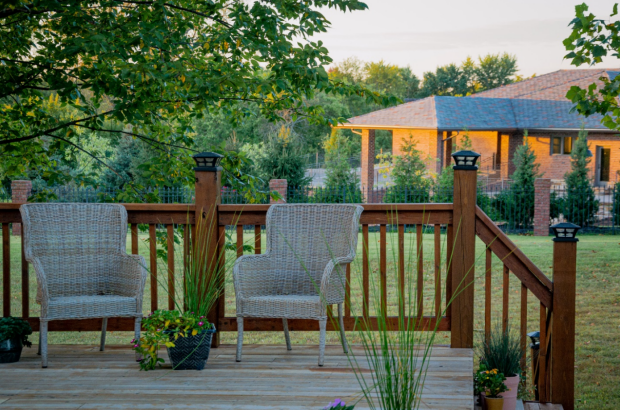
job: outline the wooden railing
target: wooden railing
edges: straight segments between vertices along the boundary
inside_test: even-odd
[[[475,248],[476,236],[485,244],[484,333],[490,334],[494,307],[491,298],[493,257],[499,258],[503,267],[502,282],[503,287],[501,322],[505,326],[516,321],[510,317],[509,303],[510,279],[515,276],[519,283],[521,307],[518,316],[522,347],[525,351],[527,330],[541,330],[539,358],[535,367],[537,391],[540,400],[563,404],[565,409],[572,409],[574,398],[574,365],[575,243],[554,242],[554,282],[545,276],[476,205],[476,171],[455,170],[454,204],[365,204],[361,219],[361,267],[348,266],[344,325],[348,331],[354,328],[357,314],[370,318],[370,323],[375,323],[367,302],[372,296],[370,291],[376,269],[380,303],[385,308],[388,303],[388,269],[397,276],[397,284],[403,293],[405,280],[414,280],[416,311],[415,324],[419,330],[435,329],[436,324],[439,331],[450,331],[451,347],[472,348],[474,339]],[[242,255],[245,242],[244,227],[253,226],[250,241],[256,254],[263,252],[262,233],[269,205],[221,205],[217,193],[221,192],[218,172],[196,171],[196,204],[126,204],[130,229],[131,253],[138,254],[140,242],[148,246],[147,261],[151,274],[147,309],[174,308],[173,292],[158,294],[158,282],[163,281],[173,286],[183,271],[183,263],[174,257],[185,259],[190,249],[190,242],[197,220],[208,217],[209,209],[217,214],[213,228],[213,246],[208,251],[211,258],[222,255],[226,239],[226,228],[236,233],[237,256]],[[31,315],[30,269],[22,254],[19,275],[12,275],[11,242],[20,238],[10,236],[10,224],[22,223],[18,204],[0,204],[0,222],[2,226],[3,262],[2,275],[3,317],[16,312],[10,287],[19,282],[21,286],[21,316],[29,320],[34,330],[38,330],[38,318]],[[236,317],[226,314],[226,305],[234,296],[229,287],[210,316],[220,332],[236,331]],[[50,321],[49,331],[98,331],[101,325],[100,320]],[[282,331],[282,320],[256,319],[247,321],[244,328],[249,331]],[[432,304],[424,304],[425,270],[423,255],[427,252],[433,272],[426,280],[434,280]],[[132,331],[134,326],[130,319],[110,318],[107,330]],[[528,329],[528,307],[529,303],[538,303],[540,313],[538,329]],[[354,303],[351,285],[353,274],[362,276],[358,296],[362,301],[359,311],[351,311]],[[319,330],[316,320],[289,320],[290,330]],[[414,264],[407,264],[406,231],[415,231]],[[375,240],[373,230],[378,230],[378,260],[371,261],[370,243]],[[388,237],[392,246],[396,245],[395,260],[388,263]],[[157,256],[158,249],[167,253],[167,262],[163,267]],[[424,245],[424,234],[432,238],[432,246]],[[161,240],[163,234],[166,240],[163,247],[157,245],[157,237]],[[396,326],[399,316],[391,316],[388,320]],[[175,243],[175,232],[181,236],[179,244]],[[220,343],[217,336],[214,340],[215,347]],[[329,320],[328,329],[334,329]],[[143,233],[146,224],[148,234]]]

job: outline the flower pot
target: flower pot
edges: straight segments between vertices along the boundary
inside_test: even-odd
[[[520,378],[518,375],[510,377],[507,377],[504,383],[509,390],[498,395],[504,399],[503,410],[516,410],[516,403]]]
[[[194,336],[180,337],[175,340],[171,334],[170,341],[174,342],[175,347],[168,347],[167,350],[174,370],[203,370],[209,355],[211,347],[212,336],[216,331],[214,327],[210,329],[203,331]]]
[[[13,338],[0,341],[0,363],[9,363],[18,362],[20,358],[22,350],[22,344],[20,338]]]
[[[504,405],[504,398],[492,398],[486,397],[485,399],[486,405],[486,409],[489,410],[502,410]]]

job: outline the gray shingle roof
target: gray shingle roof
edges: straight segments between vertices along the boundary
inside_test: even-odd
[[[436,96],[414,101],[351,118],[347,124],[341,124],[346,128],[371,128],[375,127],[394,128],[426,128],[450,130],[458,130],[466,128],[472,130],[537,129],[579,129],[583,123],[587,129],[595,129],[608,130],[600,123],[602,116],[596,115],[585,118],[571,111],[573,104],[564,97],[571,85],[579,85],[585,87],[593,82],[602,83],[598,79],[603,76],[613,79],[620,71],[604,70],[562,70],[518,83],[466,97]]]

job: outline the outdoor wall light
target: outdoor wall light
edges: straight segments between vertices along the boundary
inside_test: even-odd
[[[551,226],[555,235],[553,241],[558,242],[577,242],[578,240],[576,237],[577,232],[580,228],[580,226],[570,223],[564,222]]]
[[[464,150],[463,151],[459,151],[452,154],[456,165],[454,167],[455,170],[478,170],[476,163],[481,154],[472,151]]]
[[[219,165],[223,155],[211,152],[204,152],[192,156],[196,163],[196,168],[193,169],[196,171],[216,171],[220,170]]]

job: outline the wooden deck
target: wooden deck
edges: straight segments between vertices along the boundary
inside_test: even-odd
[[[125,346],[110,346],[100,353],[96,347],[83,345],[49,345],[49,369],[40,369],[40,358],[36,354],[36,347],[25,349],[21,361],[13,364],[0,364],[0,408],[27,409],[223,409],[231,410],[321,409],[336,397],[349,401],[359,394],[359,387],[340,346],[327,346],[324,368],[317,367],[318,346],[294,346],[290,353],[284,346],[260,345],[244,345],[244,361],[236,364],[234,346],[225,345],[213,350],[204,371],[172,371],[169,365],[155,371],[141,372],[133,359],[133,352]],[[423,409],[473,409],[472,388],[473,354],[471,349],[452,349],[445,347],[434,347],[423,394]],[[355,409],[366,409],[365,403],[361,402]]]

